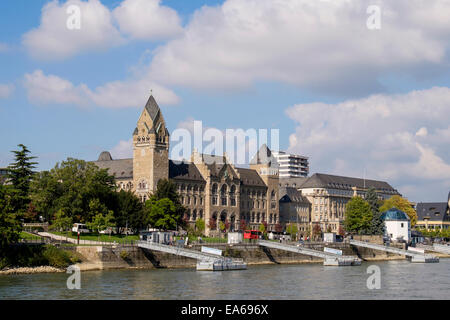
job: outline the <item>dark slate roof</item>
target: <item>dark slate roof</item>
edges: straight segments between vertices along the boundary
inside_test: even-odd
[[[152,95],[151,95],[148,100],[145,106],[145,108],[149,114],[152,120],[155,121],[155,120],[158,116],[160,112],[160,109],[156,101]]]
[[[279,201],[284,202],[307,202],[306,198],[302,196],[301,192],[299,192],[297,188],[289,187],[280,187],[279,190]]]
[[[422,220],[427,219],[430,221],[443,221],[446,219],[446,215],[448,208],[448,203],[444,202],[437,202],[435,203],[418,203],[416,207],[417,217],[418,215],[418,220]],[[448,216],[447,214],[447,218],[448,220]]]
[[[388,184],[388,182],[365,179],[348,177],[331,175],[327,174],[316,173],[310,177],[302,184],[301,188],[325,188],[346,189],[350,189],[353,187],[362,188],[360,189],[374,187],[378,191],[382,191],[388,193],[399,194],[398,191]]]
[[[268,164],[272,167],[278,167],[278,164],[276,160],[273,156],[271,151],[266,144],[263,144],[255,155],[250,162],[250,164]]]
[[[188,162],[169,160],[169,178],[177,180],[185,180],[198,181],[205,182],[201,174],[195,164]]]
[[[242,185],[247,186],[257,186],[266,187],[266,185],[259,175],[256,170],[249,169],[243,168],[236,168],[240,176],[241,181]]]
[[[118,160],[95,161],[93,163],[97,165],[101,169],[108,169],[108,173],[113,176],[117,179],[126,179],[133,178],[133,159],[122,159]]]
[[[306,182],[308,178],[306,177],[292,177],[290,178],[280,178],[279,181],[279,186],[282,187],[290,187],[299,188],[302,184]]]
[[[386,211],[387,212],[382,213],[381,218],[383,221],[386,220],[410,220],[409,216],[404,212],[396,208],[392,208]]]

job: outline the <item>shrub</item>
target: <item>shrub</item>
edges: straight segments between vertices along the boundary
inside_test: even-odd
[[[72,263],[71,256],[68,252],[65,251],[57,248],[51,245],[46,245],[42,255],[47,261],[49,266],[52,266],[58,268],[66,268]]]
[[[128,251],[124,250],[123,249],[120,253],[120,257],[124,260],[128,260],[129,259],[129,255]]]

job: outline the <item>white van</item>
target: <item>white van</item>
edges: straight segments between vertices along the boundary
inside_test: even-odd
[[[89,233],[90,231],[85,224],[78,223],[74,223],[76,224],[73,224],[72,232],[77,233]]]

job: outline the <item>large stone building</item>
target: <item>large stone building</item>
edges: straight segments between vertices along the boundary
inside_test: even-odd
[[[306,229],[308,223],[311,231],[314,225],[319,225],[324,233],[329,229],[333,232],[339,233],[339,227],[343,226],[346,203],[354,196],[359,196],[364,198],[369,188],[374,187],[381,201],[395,195],[401,195],[395,189],[386,182],[382,181],[370,180],[317,173],[308,178],[299,178],[279,179],[281,201],[280,206],[280,215],[283,223],[291,223],[295,220],[300,221],[299,230]],[[305,208],[309,205],[310,210],[308,222],[302,210],[297,217],[293,218],[291,213],[298,210],[294,208]],[[299,191],[301,195],[291,196],[293,188]],[[292,202],[291,198],[296,199]]]
[[[250,168],[237,168],[229,160],[226,155],[216,156],[201,154],[194,151],[189,162],[174,161],[169,159],[169,132],[160,109],[153,96],[150,96],[143,110],[133,133],[133,158],[113,160],[109,152],[102,152],[98,160],[94,162],[98,167],[107,169],[116,178],[118,189],[131,190],[144,202],[155,190],[159,179],[170,179],[176,184],[182,203],[186,208],[185,218],[193,225],[197,219],[204,219],[206,227],[206,234],[210,235],[219,232],[221,222],[231,230],[238,230],[245,224],[257,228],[262,222],[266,222],[269,230],[274,230],[279,221],[279,180],[277,167],[268,147],[263,145],[250,163]]]
[[[415,227],[424,228],[428,230],[439,229],[448,229],[450,226],[450,192],[449,194],[447,202],[423,203],[421,202],[417,204],[416,209],[418,219]]]

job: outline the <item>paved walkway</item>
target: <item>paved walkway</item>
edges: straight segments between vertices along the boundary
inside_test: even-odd
[[[68,237],[57,235],[51,233],[45,232],[38,232],[38,236],[39,235],[43,237],[48,237],[54,240],[60,241],[64,241],[75,244],[78,244],[78,240]],[[79,244],[88,245],[114,245],[114,242],[105,242],[89,240],[81,240],[80,238]]]

